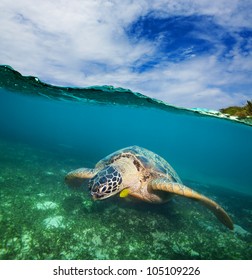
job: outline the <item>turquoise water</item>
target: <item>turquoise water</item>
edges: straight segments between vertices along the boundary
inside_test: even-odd
[[[6,67],[2,67],[0,81],[0,236],[0,259],[251,259],[252,255],[252,163],[252,127],[227,120],[201,115],[185,110],[172,107],[126,90],[109,87],[94,87],[90,89],[79,89],[59,88],[44,84],[33,78],[26,78]],[[165,158],[175,169],[185,184],[213,199],[225,208],[234,221],[235,231],[229,231],[205,208],[193,201],[182,198],[176,198],[169,203],[162,205],[153,205],[115,197],[102,201],[92,201],[87,189],[75,192],[67,188],[63,180],[67,172],[80,167],[93,167],[98,160],[110,153],[127,146],[138,145],[151,150]]]

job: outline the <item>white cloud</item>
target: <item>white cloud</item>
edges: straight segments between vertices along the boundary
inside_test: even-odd
[[[15,2],[4,1],[1,8],[2,14],[0,20],[2,28],[0,33],[2,45],[0,54],[2,63],[8,63],[19,69],[24,73],[30,72],[47,78],[45,68],[55,68],[59,70],[62,66],[62,72],[69,70],[85,71],[86,64],[92,68],[92,62],[106,65],[113,68],[130,65],[147,53],[152,53],[152,47],[150,43],[146,42],[139,42],[133,45],[129,41],[124,32],[125,22],[134,17],[135,11],[137,7],[126,5],[128,1],[114,9],[115,5],[111,2],[98,1],[57,1],[56,4],[52,1],[40,1],[36,6],[32,1],[13,1]],[[93,70],[87,69],[87,75]]]
[[[172,15],[199,15],[210,16],[214,18],[216,22],[227,27],[233,28],[236,27],[245,27],[252,28],[251,16],[252,10],[251,0],[232,0],[228,1],[224,0],[199,0],[201,1],[193,0],[179,0],[175,1],[171,0],[160,0],[158,1],[150,1],[152,9],[154,9],[159,16],[166,17]]]
[[[242,104],[251,97],[251,91],[246,95],[245,93],[241,92],[232,91],[232,95],[224,90],[225,86],[231,86],[236,83],[241,83],[243,79],[243,75],[235,75],[237,80],[232,82],[233,73],[224,73],[226,65],[220,65],[215,57],[204,56],[206,57],[196,58],[189,61],[185,61],[179,64],[172,63],[158,69],[152,70],[142,75],[135,76],[129,81],[123,81],[120,76],[117,80],[122,80],[122,84],[140,92],[144,92],[148,95],[178,106],[193,107],[202,107],[216,109],[224,107],[227,104]]]
[[[176,15],[205,15],[212,16],[217,23],[234,32],[244,27],[251,27],[252,23],[249,19],[249,5],[247,1],[232,0],[228,2],[223,0],[213,1],[168,1],[163,0],[155,1],[145,0],[133,1],[129,0],[121,1],[84,0],[38,1],[23,0],[17,1],[2,0],[0,4],[0,64],[8,64],[25,75],[34,75],[45,81],[56,84],[63,85],[85,86],[109,84],[134,90],[179,106],[219,108],[230,104],[239,104],[247,99],[251,98],[251,91],[246,93],[244,89],[239,89],[239,85],[249,85],[252,66],[251,51],[249,47],[246,56],[241,53],[240,42],[238,37],[236,46],[223,61],[218,60],[218,53],[196,57],[191,49],[188,53],[188,59],[179,63],[169,63],[164,60],[148,71],[141,73],[133,71],[133,67],[155,56],[157,51],[156,46],[153,42],[143,39],[138,41],[129,39],[125,31],[127,27],[141,16],[153,11],[160,16],[165,17]],[[216,39],[206,33],[209,41]],[[235,85],[235,90],[225,89]],[[221,52],[221,43],[218,47]]]

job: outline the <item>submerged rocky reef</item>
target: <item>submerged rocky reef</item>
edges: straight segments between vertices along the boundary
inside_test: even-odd
[[[193,201],[177,197],[169,203],[162,205],[152,205],[137,201],[130,201],[126,198],[115,197],[102,201],[92,201],[87,188],[76,192],[68,189],[64,183],[64,176],[70,170],[86,163],[76,156],[72,155],[66,150],[46,150],[40,147],[2,140],[0,142],[1,159],[0,164],[0,259],[169,259],[252,259],[252,212],[251,197],[231,190],[226,190],[217,186],[203,186],[195,182],[187,181],[186,184],[203,193],[220,203],[230,214],[235,224],[235,231],[228,230],[206,209]]]

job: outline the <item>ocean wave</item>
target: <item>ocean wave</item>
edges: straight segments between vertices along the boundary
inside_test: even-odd
[[[151,98],[140,93],[131,91],[132,90],[118,87],[117,88],[109,85],[84,87],[85,88],[75,87],[65,87],[53,85],[41,81],[38,77],[30,76],[24,76],[20,73],[9,66],[5,65],[0,65],[0,87],[9,91],[36,96],[41,96],[49,99],[65,101],[88,102],[94,102],[98,104],[111,105],[111,104],[120,105],[148,107],[185,114],[191,114],[201,116],[215,117],[232,121],[238,122],[249,125],[252,125],[252,123],[245,119],[241,119],[237,117],[230,116],[217,111],[200,108],[195,108],[191,109],[174,106],[157,99]]]

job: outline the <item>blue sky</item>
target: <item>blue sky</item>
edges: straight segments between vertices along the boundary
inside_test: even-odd
[[[172,0],[140,0],[136,1],[128,0],[121,1],[117,0],[60,0],[56,1],[44,0],[0,0],[0,64],[8,64],[25,75],[33,75],[48,83],[59,85],[76,86],[107,85],[127,88],[178,106],[189,107],[201,107],[216,109],[231,105],[242,105],[252,98],[252,2],[248,0],[200,0]]]

